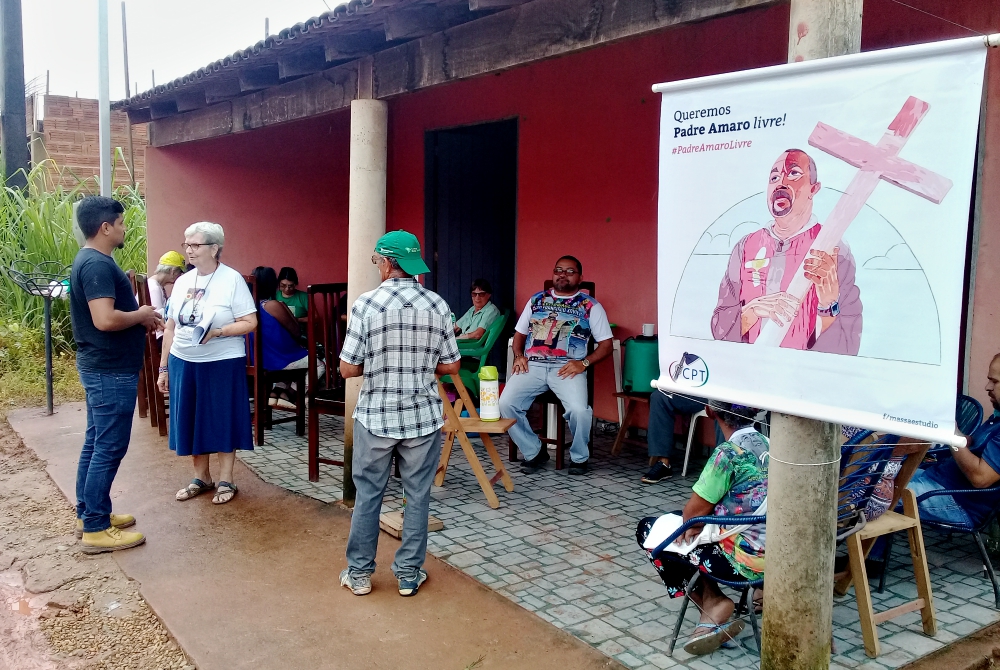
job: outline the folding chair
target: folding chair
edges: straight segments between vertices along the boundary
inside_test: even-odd
[[[739,618],[745,614],[749,617],[759,654],[760,648],[760,631],[751,593],[753,589],[763,587],[764,579],[733,581],[723,580],[709,573],[697,570],[687,586],[684,598],[669,641],[666,655],[671,656],[682,626],[691,595],[699,579],[705,579],[735,589],[742,594],[733,615]],[[735,515],[733,516],[705,516],[692,518],[685,522],[672,534],[652,551],[653,558],[662,561],[671,561],[686,562],[685,558],[664,550],[692,526],[700,524],[743,525],[758,525],[766,523],[766,515]]]
[[[445,423],[442,429],[446,433],[439,465],[434,482],[435,486],[443,486],[445,476],[456,436],[484,494],[490,507],[496,510],[499,506],[499,501],[493,487],[498,480],[502,481],[504,487],[509,493],[514,490],[513,483],[489,435],[506,433],[515,422],[515,419],[500,419],[496,421],[482,421],[479,416],[467,390],[459,375],[452,375],[451,381],[459,395],[454,405],[449,400],[440,377],[438,379],[439,394],[443,402]],[[496,471],[492,478],[488,478],[469,439],[470,432],[479,434]],[[459,416],[464,408],[469,414],[468,418]]]
[[[838,541],[846,540],[849,562],[849,571],[835,576],[835,592],[844,595],[853,580],[866,656],[874,658],[881,652],[876,625],[914,611],[921,611],[923,633],[931,637],[937,633],[931,586],[916,497],[906,486],[926,454],[928,445],[901,440],[898,436],[885,435],[873,442],[864,445],[863,441],[872,436],[872,431],[862,431],[842,446],[841,475],[838,497]],[[878,537],[906,530],[908,537],[918,598],[878,613],[874,612],[865,560]],[[865,518],[865,510],[887,465],[892,458],[901,455],[906,456],[894,481],[894,494],[888,511],[870,522]],[[893,511],[900,499],[903,504],[903,513]]]

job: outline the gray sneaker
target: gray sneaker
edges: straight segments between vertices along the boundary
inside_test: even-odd
[[[351,575],[348,568],[340,573],[340,581],[341,585],[352,590],[353,595],[365,595],[371,592],[372,589],[370,575],[366,574]]]
[[[419,588],[427,579],[427,572],[421,569],[417,571],[416,580],[399,578],[398,581],[398,590],[400,595],[406,597],[412,596],[416,594]]]

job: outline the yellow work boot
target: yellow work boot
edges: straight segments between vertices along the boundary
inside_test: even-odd
[[[116,528],[120,529],[130,527],[135,525],[135,518],[133,515],[123,514],[116,514],[112,513],[110,516],[111,525]],[[76,538],[82,538],[84,533],[83,528],[84,528],[82,519],[77,518],[76,523]]]
[[[94,554],[131,548],[145,543],[145,537],[142,533],[123,531],[111,526],[103,531],[83,534],[83,544],[82,551],[87,554]]]

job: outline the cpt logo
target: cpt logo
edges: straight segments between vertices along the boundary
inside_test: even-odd
[[[677,383],[693,387],[700,387],[707,383],[709,376],[709,371],[705,362],[697,355],[685,352],[679,361],[672,363],[669,368],[669,372],[672,380]]]

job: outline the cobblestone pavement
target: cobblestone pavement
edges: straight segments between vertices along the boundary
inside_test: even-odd
[[[583,477],[572,477],[552,467],[534,475],[521,474],[515,464],[511,471],[516,490],[510,494],[497,485],[501,508],[490,510],[460,448],[455,446],[444,487],[432,489],[431,513],[444,521],[444,530],[430,535],[428,551],[515,602],[630,667],[645,670],[672,668],[758,668],[760,663],[749,624],[739,639],[739,648],[691,658],[681,647],[695,620],[694,607],[689,608],[686,624],[672,658],[666,655],[667,641],[681,601],[667,598],[657,576],[635,543],[635,528],[638,518],[681,509],[700,470],[700,461],[689,470],[689,476],[650,486],[639,483],[647,458],[636,450],[611,458],[609,436],[596,436],[591,473]],[[896,668],[999,619],[1000,613],[994,607],[992,590],[970,536],[948,537],[925,531],[939,631],[935,639],[923,636],[918,611],[878,626],[883,654],[871,660],[864,653],[853,592],[834,603],[835,652],[831,669],[878,670]],[[306,439],[295,436],[292,424],[282,424],[267,432],[266,445],[238,456],[264,480],[329,503],[342,497],[342,469],[323,465],[319,483],[307,481]],[[873,593],[876,612],[916,597],[904,535],[896,543],[884,594]],[[343,423],[339,417],[322,417],[321,452],[330,457],[343,456]],[[399,509],[402,502],[400,481],[390,477],[383,511]],[[504,457],[507,449],[501,438],[498,448]],[[480,444],[479,451],[484,465],[489,462]]]

